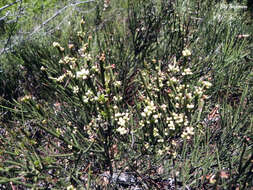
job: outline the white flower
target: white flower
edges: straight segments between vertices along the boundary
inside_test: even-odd
[[[193,92],[197,95],[202,95],[203,93],[203,88],[201,87],[195,87],[195,92]]]
[[[115,81],[114,84],[117,88],[118,87],[121,85],[121,81]]]
[[[63,82],[64,77],[65,79],[65,74],[62,75],[56,79],[56,81],[61,82]]]
[[[24,102],[29,100],[33,98],[32,97],[31,95],[24,95],[26,96],[22,97],[20,101]]]
[[[186,108],[187,107],[189,109],[195,108],[194,107],[194,105],[192,104],[187,104]]]
[[[73,89],[73,93],[76,94],[79,92],[79,87],[78,86],[74,86]]]
[[[171,80],[170,81],[174,83],[177,83],[178,81],[179,80],[174,77],[173,77],[169,79]]]
[[[159,148],[158,153],[159,155],[163,155],[163,151],[160,149]]]
[[[185,126],[187,126],[189,124],[188,120],[185,120],[184,125]]]
[[[210,88],[212,85],[210,82],[206,81],[202,81],[203,86],[207,88]]]
[[[142,112],[141,115],[142,117],[146,117],[146,113],[144,112]]]
[[[192,99],[192,93],[190,92],[191,93],[186,93],[186,98],[191,99]]]
[[[168,66],[168,71],[171,72],[179,72],[180,69],[178,68],[180,67],[170,64]]]
[[[172,117],[167,117],[166,119],[166,123],[170,123],[168,122],[172,121]]]
[[[61,58],[59,61],[59,64],[64,64],[65,63]]]
[[[88,103],[89,99],[87,96],[83,96],[83,99],[84,103]]]
[[[169,121],[171,122],[168,124],[169,129],[174,130],[175,130],[175,126],[173,121]]]
[[[122,100],[122,96],[115,96],[113,97],[114,101],[117,101],[115,102]]]
[[[192,127],[186,127],[186,130],[189,135],[194,135],[194,128]]]
[[[57,42],[53,42],[53,47],[60,47],[60,44]]]
[[[143,127],[144,127],[144,121],[142,119],[139,123],[140,126]]]
[[[126,122],[121,116],[118,121],[118,124],[121,126],[125,126]]]
[[[119,117],[123,115],[121,113],[117,113],[116,112],[115,117]]]
[[[67,188],[67,190],[76,190],[76,187],[75,189],[73,185],[69,185]]]
[[[91,97],[92,97],[93,93],[90,89],[85,93],[86,96]]]
[[[194,73],[192,73],[190,68],[187,68],[187,70],[186,68],[182,74],[183,76],[186,75],[192,75]]]
[[[191,53],[189,49],[184,49],[182,52],[183,56],[186,57],[191,55]]]
[[[116,131],[120,133],[122,135],[126,134],[127,132],[127,130],[123,127],[119,127]]]
[[[164,104],[162,104],[161,107],[163,111],[165,111],[167,106]]]
[[[159,136],[158,132],[159,132],[157,128],[154,128],[153,134],[155,137]]]
[[[80,70],[82,71],[77,71],[76,74],[77,79],[78,78],[87,79],[87,77],[89,74],[89,70],[84,68],[85,69]]]
[[[41,71],[45,71],[46,69],[43,65],[40,69]]]
[[[153,115],[154,120],[155,119],[158,119],[160,117],[159,114],[157,114]]]

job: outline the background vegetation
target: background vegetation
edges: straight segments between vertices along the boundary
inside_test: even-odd
[[[141,1],[137,0],[119,1],[114,0],[77,2],[53,1],[18,1],[17,3],[0,11],[1,39],[0,106],[0,189],[150,189],[252,189],[253,160],[252,73],[252,19],[246,2],[204,1],[192,0],[187,1],[177,0]],[[7,5],[11,1],[1,1],[0,7]]]

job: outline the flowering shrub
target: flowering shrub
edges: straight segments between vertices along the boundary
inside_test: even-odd
[[[187,58],[191,55],[190,50],[186,49],[182,51],[182,60],[173,59],[172,63],[168,61],[164,63],[158,60],[154,60],[144,69],[138,71],[135,77],[136,83],[139,89],[135,97],[136,105],[132,106],[124,102],[122,92],[120,88],[122,81],[119,80],[118,69],[107,60],[107,56],[108,52],[103,52],[98,56],[91,51],[94,37],[88,36],[83,32],[78,32],[82,46],[78,51],[79,55],[75,57],[65,55],[60,59],[59,63],[62,67],[63,73],[57,73],[58,77],[51,77],[55,74],[46,69],[42,69],[47,72],[49,78],[57,82],[61,89],[69,89],[71,94],[71,98],[75,103],[88,108],[85,114],[90,116],[88,116],[83,128],[79,128],[79,133],[85,133],[88,142],[102,144],[104,140],[109,138],[110,143],[117,142],[124,147],[132,146],[139,146],[134,143],[139,141],[141,145],[151,152],[155,150],[164,155],[174,153],[171,148],[171,139],[179,136],[189,140],[194,133],[195,124],[191,120],[197,109],[199,104],[203,105],[207,96],[205,93],[212,83],[203,80],[196,83],[190,80],[193,73],[190,67],[190,59]],[[118,142],[118,135],[123,136],[131,134],[133,138],[129,141],[124,141]],[[53,46],[59,50],[60,54],[64,54],[64,48],[58,43],[54,41]],[[111,134],[108,136],[103,133]]]
[[[242,135],[247,133],[248,116],[243,117],[241,124],[236,121],[244,114],[244,107],[240,107],[234,113],[231,107],[219,105],[213,109],[211,105],[214,98],[213,91],[218,91],[215,73],[207,69],[214,64],[219,69],[224,67],[212,57],[212,53],[205,48],[201,54],[200,47],[209,46],[212,42],[203,40],[207,33],[203,31],[198,39],[198,23],[208,23],[207,18],[197,19],[195,13],[196,6],[209,11],[210,2],[203,3],[199,1],[178,1],[175,5],[171,1],[163,0],[158,3],[153,1],[126,1],[120,6],[128,6],[127,11],[111,12],[112,7],[119,6],[118,2],[105,0],[99,3],[96,10],[95,27],[90,27],[82,19],[80,30],[66,42],[52,42],[50,47],[46,46],[47,51],[36,46],[15,52],[16,57],[21,57],[20,66],[23,79],[19,81],[21,96],[12,102],[13,107],[0,106],[4,110],[0,117],[7,118],[3,124],[5,130],[0,129],[0,146],[5,148],[0,153],[0,177],[1,183],[11,188],[50,189],[95,189],[114,188],[115,182],[128,178],[143,185],[144,189],[163,189],[164,184],[179,185],[193,184],[193,188],[213,189],[215,185],[222,183],[235,171],[237,177],[231,179],[237,182],[241,180],[240,174],[244,174],[246,180],[249,173],[251,157],[247,158],[246,164],[231,171],[220,171],[222,164],[230,167],[243,162],[245,150],[237,154],[239,143],[234,143],[236,158],[229,163],[223,158],[231,153],[225,147],[231,147],[230,142],[239,142]],[[227,67],[235,57],[225,52],[223,62],[228,61]],[[231,49],[222,48],[216,52],[233,50],[240,46],[231,42]],[[243,91],[240,102],[244,102],[248,87]],[[225,136],[221,136],[224,131],[220,124],[228,126]],[[123,27],[116,24],[119,19],[125,23]],[[128,15],[127,19],[122,20],[121,12]],[[225,117],[229,118],[227,122],[219,121]],[[219,166],[213,168],[210,174],[210,165]],[[251,139],[247,136],[243,137],[247,142]],[[223,73],[218,72],[217,76],[223,77]],[[198,12],[199,17],[206,11]],[[199,26],[205,28],[210,25]],[[219,181],[219,174],[223,181]],[[231,139],[231,135],[237,138]]]
[[[171,156],[176,157],[175,140],[182,139],[191,140],[198,122],[196,112],[207,98],[206,91],[212,84],[206,80],[191,80],[192,72],[190,59],[191,53],[188,49],[182,51],[182,57],[178,60],[174,59],[162,61],[153,59],[150,63],[145,63],[144,69],[138,69],[132,80],[137,90],[130,103],[124,99],[124,89],[121,88],[123,83],[119,74],[120,68],[110,62],[110,51],[95,51],[93,46],[96,36],[81,31],[77,33],[80,46],[74,55],[67,53],[67,49],[63,47],[56,41],[52,45],[58,50],[60,57],[55,70],[43,64],[40,69],[48,78],[48,86],[54,84],[54,93],[57,100],[52,106],[53,109],[48,109],[46,104],[27,94],[20,99],[20,109],[37,116],[34,121],[41,129],[49,134],[53,145],[57,147],[57,152],[51,147],[50,154],[76,154],[84,157],[75,164],[63,159],[66,168],[79,167],[84,164],[92,170],[107,170],[111,172],[121,166],[122,159],[140,151],[144,156],[156,153],[160,156]],[[94,160],[94,154],[98,155],[92,165],[89,160]],[[73,44],[69,44],[68,49],[75,48]],[[88,178],[82,174],[78,173],[84,179]],[[30,118],[28,113],[24,118]],[[80,24],[84,26],[84,20]]]

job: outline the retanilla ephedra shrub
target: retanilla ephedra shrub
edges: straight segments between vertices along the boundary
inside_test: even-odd
[[[186,48],[182,51],[182,58],[163,61],[154,59],[142,69],[138,69],[132,80],[137,90],[130,103],[124,99],[124,92],[119,74],[120,68],[108,61],[109,51],[95,51],[93,45],[96,39],[95,34],[87,33],[83,30],[77,33],[80,45],[76,54],[65,53],[75,48],[73,44],[68,45],[68,51],[57,42],[52,44],[59,52],[60,57],[56,67],[41,66],[41,71],[48,77],[48,84],[54,90],[55,102],[50,104],[44,100],[38,100],[29,93],[18,100],[16,109],[17,117],[22,117],[22,122],[18,122],[22,140],[18,147],[34,153],[27,166],[31,165],[32,177],[33,183],[41,184],[42,173],[47,172],[51,174],[46,177],[48,185],[55,180],[57,185],[80,185],[84,183],[88,185],[102,173],[108,170],[111,174],[115,171],[123,170],[130,165],[129,161],[137,160],[141,154],[144,160],[146,155],[157,155],[161,157],[176,157],[177,151],[174,141],[180,139],[190,140],[196,130],[205,101],[208,97],[205,91],[212,85],[207,79],[195,80],[190,80],[193,74],[191,68],[191,51]],[[37,150],[42,144],[47,145],[40,150]],[[82,29],[86,23],[81,21]],[[16,155],[22,157],[17,149]]]
[[[6,131],[2,131],[0,145],[6,148],[0,154],[0,171],[2,183],[9,187],[16,186],[21,188],[40,189],[63,189],[94,189],[113,188],[113,184],[103,179],[107,175],[109,181],[113,181],[111,177],[116,173],[130,172],[139,177],[145,189],[160,188],[152,181],[151,176],[159,173],[161,178],[175,177],[177,169],[181,171],[189,169],[190,173],[201,181],[204,174],[210,174],[201,167],[209,167],[209,163],[203,155],[211,155],[216,165],[215,154],[209,150],[208,133],[203,123],[204,118],[207,113],[206,107],[210,108],[209,95],[213,80],[208,70],[212,65],[213,54],[209,53],[209,49],[214,49],[210,44],[215,40],[206,40],[207,32],[210,38],[214,35],[203,29],[199,39],[198,25],[201,19],[192,19],[195,13],[187,8],[194,10],[196,4],[189,0],[187,5],[182,0],[182,6],[177,6],[169,1],[164,1],[157,5],[152,1],[128,1],[129,5],[122,4],[128,8],[127,13],[122,10],[109,13],[114,1],[104,1],[102,8],[98,6],[96,10],[95,26],[90,26],[82,20],[80,29],[75,36],[70,35],[70,41],[65,42],[55,40],[46,51],[35,44],[14,53],[18,58],[9,59],[16,61],[22,60],[19,66],[23,78],[19,82],[22,96],[1,106],[4,111],[9,110],[12,114],[5,120],[12,120],[3,124]],[[212,6],[209,2],[197,6],[208,9]],[[179,169],[184,159],[192,162],[186,168],[187,162]],[[204,172],[190,172],[195,166]],[[186,181],[182,180],[185,186],[191,180],[188,174]],[[207,19],[202,22],[203,28],[209,25]],[[196,10],[196,14],[205,15],[205,11]],[[196,145],[195,151],[189,150],[192,144]],[[116,21],[124,22],[123,26],[119,26]],[[220,23],[215,23],[215,27],[210,28],[220,27]],[[207,47],[200,51],[204,43]],[[4,105],[12,105],[8,109]],[[194,158],[197,163],[193,165]],[[191,49],[192,45],[197,49]]]

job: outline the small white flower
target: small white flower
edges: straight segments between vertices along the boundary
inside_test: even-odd
[[[186,130],[189,135],[194,135],[194,128],[192,127],[186,127]]]
[[[79,92],[79,87],[78,86],[74,86],[73,89],[73,93],[76,94]]]
[[[126,134],[127,132],[127,130],[123,127],[119,127],[116,131],[120,133],[122,135]]]
[[[144,112],[142,112],[141,115],[142,117],[146,117],[146,113]]]
[[[118,87],[122,84],[121,81],[115,81],[114,84],[117,88]]]
[[[93,92],[90,90],[88,90],[85,94],[86,96],[91,97],[93,96]]]
[[[187,70],[186,68],[182,74],[183,76],[186,75],[192,75],[193,74],[190,68],[187,68]]]
[[[154,128],[153,134],[155,137],[159,136],[158,132],[159,132],[157,128]]]
[[[203,89],[200,87],[196,87],[195,92],[196,95],[202,95],[203,93]]]
[[[67,190],[76,190],[76,187],[75,189],[73,185],[69,185],[67,188]]]
[[[187,104],[186,108],[187,107],[189,109],[195,108],[194,107],[194,105],[192,104]]]
[[[66,73],[66,75],[72,78],[74,77],[73,73],[69,70],[67,70]]]
[[[63,81],[65,77],[65,74],[62,75],[56,79],[56,81],[60,82],[64,82]]]
[[[120,117],[118,123],[120,126],[125,126],[126,122],[122,117]]]
[[[160,149],[159,148],[158,153],[159,155],[163,155],[163,151]]]
[[[189,49],[184,49],[182,52],[183,56],[186,57],[191,55],[191,53]]]
[[[144,127],[144,121],[142,119],[139,123],[140,126],[143,127]]]
[[[174,83],[177,83],[178,81],[179,80],[174,77],[173,77],[169,79],[171,80],[170,81]]]
[[[89,74],[89,70],[84,68],[85,69],[80,70],[82,71],[77,71],[76,74],[77,79],[78,78],[87,79],[87,78]]]
[[[43,65],[40,69],[41,71],[45,71],[46,69]]]
[[[88,103],[89,99],[87,96],[83,96],[83,99],[84,103]]]
[[[192,99],[192,93],[186,93],[186,98],[191,99]]]
[[[121,117],[123,115],[121,113],[117,113],[116,112],[115,117]]]
[[[173,121],[169,121],[171,122],[168,124],[169,129],[174,130],[175,130],[175,126]]]
[[[158,143],[159,142],[163,143],[164,141],[164,139],[158,139]]]
[[[165,111],[167,107],[165,104],[162,104],[161,107],[163,111]]]
[[[64,64],[65,63],[61,58],[59,61],[59,64]]]
[[[183,123],[183,118],[180,118],[175,121],[177,124]]]
[[[153,115],[154,120],[155,119],[158,119],[160,117],[158,116],[160,115],[157,114]]]
[[[207,88],[210,88],[212,85],[210,82],[206,81],[202,81],[203,86]]]
[[[53,47],[60,47],[60,44],[57,42],[53,42]]]

